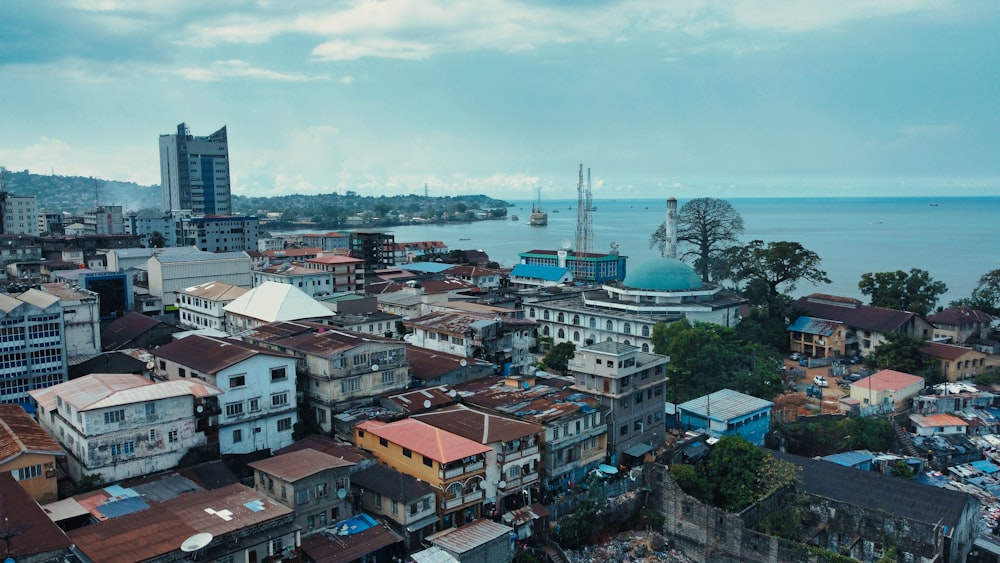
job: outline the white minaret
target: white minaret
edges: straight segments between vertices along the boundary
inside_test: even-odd
[[[677,259],[677,199],[671,196],[667,201],[667,207],[665,227],[665,235],[666,239],[664,244],[665,256],[671,258]]]

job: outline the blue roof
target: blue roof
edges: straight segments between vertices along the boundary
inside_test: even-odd
[[[995,464],[988,460],[981,460],[979,461],[975,461],[970,463],[973,467],[980,471],[984,473],[991,474],[997,472],[1000,468]]]
[[[149,508],[149,505],[139,498],[133,497],[129,497],[116,501],[103,504],[96,506],[97,510],[107,517],[112,518],[140,511]]]
[[[789,326],[788,331],[805,333],[822,336],[831,336],[837,328],[843,326],[842,322],[803,316],[795,320],[793,324]]]
[[[687,264],[675,258],[661,257],[645,261],[641,263],[627,274],[622,282],[623,286],[634,289],[660,291],[689,291],[698,289],[702,287],[702,281],[699,275]]]
[[[850,451],[829,455],[822,458],[827,461],[833,462],[843,466],[852,467],[856,467],[865,463],[871,462],[874,458],[873,453],[862,451]]]
[[[454,264],[448,264],[432,262],[416,262],[410,264],[400,265],[399,268],[410,271],[430,273],[438,273],[454,267]]]
[[[536,279],[540,279],[548,281],[559,281],[569,272],[568,268],[552,266],[525,264],[517,264],[510,273],[511,277],[520,277]]]

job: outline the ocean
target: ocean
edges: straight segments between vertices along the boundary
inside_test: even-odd
[[[789,293],[796,297],[819,292],[864,299],[857,287],[863,273],[918,269],[926,270],[934,280],[945,282],[949,289],[937,305],[947,306],[950,301],[969,296],[981,275],[1000,266],[1000,197],[898,198],[727,198],[744,219],[745,231],[739,240],[794,241],[821,256],[821,266],[833,283],[817,285],[803,283]],[[555,249],[575,243],[577,212],[576,199],[541,201],[550,219],[547,227],[532,227],[527,224],[533,201],[514,201],[506,220],[476,222],[471,224],[398,226],[388,229],[398,242],[441,240],[451,249],[481,249],[506,268],[519,263],[519,253],[535,249]],[[649,237],[665,219],[666,198],[643,200],[594,200],[592,218],[593,252],[608,252],[615,243],[631,265],[658,256],[658,251],[649,247]],[[517,214],[519,222],[508,219]],[[678,199],[679,208],[686,200]]]

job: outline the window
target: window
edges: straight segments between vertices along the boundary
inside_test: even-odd
[[[178,431],[176,430],[170,430],[168,433],[168,442],[173,443],[177,442],[178,440]]]
[[[396,500],[392,500],[391,505],[391,511],[394,515],[398,514],[398,503]]]
[[[187,376],[186,371],[184,368],[178,368],[178,373],[179,377],[184,378]]]
[[[151,442],[156,442],[157,440],[157,430],[155,429],[150,429],[148,433],[148,440]]]
[[[412,452],[410,449],[404,448],[403,447],[402,452],[402,453],[405,457],[412,458]]]
[[[382,385],[385,386],[391,385],[395,383],[395,373],[391,371],[386,371],[381,373]]]
[[[291,430],[292,426],[291,418],[290,417],[286,418],[280,419],[277,422],[277,429],[279,432],[283,431],[287,431]]]
[[[380,446],[384,447],[388,447],[388,443],[387,439],[381,437],[380,436],[379,441]]]
[[[620,426],[620,432],[619,430],[620,436],[627,436],[628,432],[628,424]]]
[[[226,412],[227,416],[231,417],[240,416],[244,414],[244,404],[241,402],[235,402],[226,404]]]
[[[649,337],[650,335],[650,330],[648,325],[643,325],[641,328],[641,335],[644,337]]]
[[[272,407],[280,407],[288,405],[289,401],[289,397],[287,392],[272,394],[271,398]]]
[[[575,314],[572,318],[572,324],[575,325],[579,325],[580,323],[580,316],[577,314]]]
[[[564,329],[560,328],[559,328],[557,332],[557,337],[560,339],[564,339],[565,337],[565,333]]]
[[[597,319],[593,317],[589,317],[589,327],[592,328],[596,328],[597,326]]]
[[[316,498],[323,498],[327,496],[329,488],[327,483],[321,483],[316,486],[315,494]]]
[[[309,501],[309,493],[308,489],[304,490],[300,490],[295,492],[295,503],[298,505],[307,504]]]
[[[631,324],[627,322],[623,324],[623,330],[624,334],[631,334]]]
[[[418,503],[414,503],[410,505],[410,509],[409,513],[410,515],[414,515],[418,514],[419,510],[419,505]]]
[[[380,493],[376,493],[375,496],[374,503],[376,507],[381,507],[382,505],[382,496]]]
[[[258,412],[261,410],[260,403],[260,397],[249,398],[248,403],[249,407],[248,408],[249,412],[253,413],[254,412]]]
[[[245,375],[241,375],[237,376],[231,376],[229,379],[229,386],[231,389],[234,388],[244,387],[246,384],[245,379]]]
[[[428,467],[433,467],[433,462],[429,457],[425,456],[423,456],[423,464]]]
[[[557,322],[562,323],[566,322],[565,321],[565,317],[563,312],[559,312],[557,315]]]
[[[15,480],[21,481],[41,477],[43,473],[43,468],[41,464],[34,465],[13,470],[11,473]]]
[[[285,380],[287,378],[286,369],[284,366],[279,368],[273,368],[270,370],[271,378],[272,382]]]
[[[613,323],[611,320],[607,320],[606,323],[606,330],[608,331],[612,331],[614,330]]]
[[[543,310],[543,320],[550,320],[550,314],[548,310]]]
[[[111,444],[110,449],[110,454],[114,457],[120,456],[121,454],[121,445],[119,444]]]
[[[124,409],[119,409],[112,411],[108,411],[104,413],[104,420],[105,424],[109,424],[122,422],[124,419]]]
[[[146,418],[153,418],[156,414],[156,403],[145,403],[145,408]]]
[[[573,334],[573,341],[575,342],[579,342],[580,340],[580,332],[578,331],[574,331]]]
[[[283,552],[283,538],[279,537],[271,541],[271,548],[273,554],[279,554]]]
[[[238,443],[242,441],[242,429],[235,429],[232,433],[232,440],[234,443]]]
[[[341,380],[341,392],[345,394],[350,393],[357,392],[361,390],[361,381],[360,377],[352,377]]]

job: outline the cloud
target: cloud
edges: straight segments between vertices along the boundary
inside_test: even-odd
[[[134,162],[144,162],[150,160],[148,147],[120,148],[113,152],[74,146],[62,140],[42,136],[35,143],[19,148],[0,148],[0,164],[11,170],[21,170],[27,168],[37,174],[53,174],[71,176],[90,176],[101,178],[135,182],[141,185],[159,185],[159,171],[150,167],[134,166]]]
[[[293,82],[303,82],[315,80],[329,80],[329,75],[308,76],[300,73],[285,73],[262,68],[254,67],[242,60],[220,60],[213,63],[208,67],[184,67],[173,70],[173,73],[192,81],[211,82],[218,81],[224,78],[245,78],[268,81]]]

